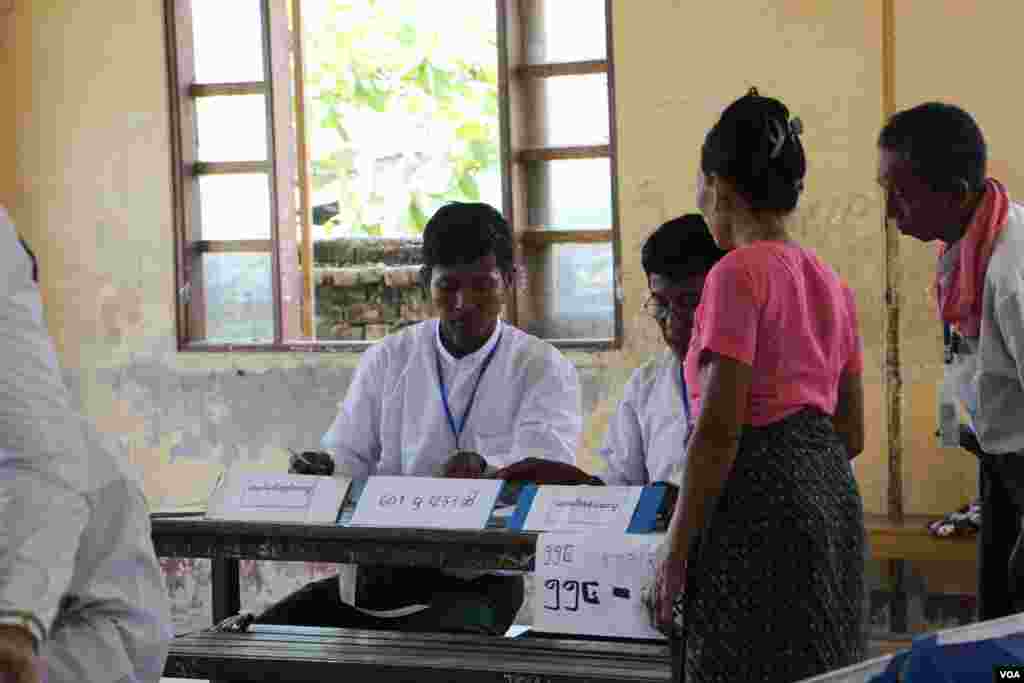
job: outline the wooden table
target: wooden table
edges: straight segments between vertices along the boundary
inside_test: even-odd
[[[974,563],[977,556],[977,542],[975,536],[953,536],[942,538],[931,535],[926,526],[942,515],[925,516],[919,515],[905,516],[903,522],[895,523],[880,515],[867,515],[865,521],[868,532],[871,558],[886,561],[890,595],[890,632],[899,633],[909,632],[909,601],[906,586],[906,563],[917,561],[936,561]]]
[[[464,530],[352,527],[334,524],[293,524],[207,520],[199,517],[177,518],[153,517],[152,534],[157,556],[210,558],[214,624],[240,611],[239,559],[309,561],[372,565],[532,572],[537,534],[500,529]],[[557,645],[570,664],[577,655],[589,660],[569,666],[580,676],[514,673],[518,667],[529,665],[528,650],[538,663],[546,650],[557,646],[536,640],[505,646],[502,639],[487,638],[488,648],[481,655],[498,658],[488,666],[495,670],[488,673],[467,659],[454,668],[466,669],[456,679],[564,683],[582,678],[584,670],[628,664],[633,675],[618,680],[669,680],[672,658],[669,646],[638,643],[593,645],[578,640]],[[349,667],[362,656],[375,659],[350,645],[340,649],[335,637],[328,646],[318,642],[310,646],[319,653],[312,659],[288,644],[287,652],[271,651],[275,641],[257,643],[258,658],[271,657],[270,665],[300,678],[311,671],[333,671],[340,662]],[[170,675],[192,675],[191,667],[199,667],[204,675],[235,677],[241,674],[217,658],[214,635],[204,639],[200,634],[174,646],[184,650],[169,659]],[[372,651],[380,637],[413,637],[405,635],[363,634],[364,648]],[[454,669],[435,672],[438,677],[429,678],[426,668],[416,680],[454,680]],[[401,668],[390,666],[388,675],[403,681]],[[501,658],[514,655],[523,660],[509,664]],[[420,633],[413,649],[422,647]],[[448,645],[449,656],[459,650]],[[328,657],[324,646],[337,656]],[[201,651],[198,655],[189,651],[189,647]]]
[[[379,683],[635,683],[669,683],[680,664],[679,651],[659,642],[533,638],[502,638],[473,634],[420,633],[254,624],[246,633],[196,633],[174,639],[164,676],[208,680],[269,680],[287,683],[339,680],[364,680]]]
[[[941,517],[941,515],[925,516],[921,515],[905,516],[903,523],[893,523],[881,515],[866,515],[865,522],[868,531],[872,558],[882,560],[921,561],[934,560],[972,562],[976,559],[976,536],[955,536],[940,538],[931,535],[927,529],[928,523]]]
[[[294,524],[208,520],[200,517],[165,518],[156,516],[152,521],[152,533],[157,556],[207,558],[212,560],[211,576],[214,624],[240,610],[239,559],[309,561],[374,565],[532,572],[537,533],[498,529],[466,530],[408,529],[354,527],[332,524]],[[935,538],[927,532],[928,517],[907,517],[902,524],[893,524],[881,516],[868,515],[866,521],[872,558],[894,562],[893,592],[905,596],[902,577],[905,562],[927,560],[971,562],[976,558],[976,543],[973,537]],[[906,626],[905,609],[893,609],[895,626]]]
[[[193,517],[177,518],[152,518],[152,535],[157,555],[161,557],[209,558],[212,562],[211,573],[214,624],[240,610],[239,560],[308,561],[372,565],[482,570],[532,571],[536,534],[498,529],[472,530],[454,530],[352,527],[333,524],[297,524],[224,521]]]

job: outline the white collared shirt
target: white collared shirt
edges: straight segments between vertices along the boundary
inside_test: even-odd
[[[31,263],[5,211],[0,207],[0,347],[0,623],[16,623],[18,614],[31,614],[50,683],[117,680],[159,681],[172,634],[166,589],[152,545],[148,512],[141,488],[78,413],[63,382],[55,350],[43,320],[41,297],[31,278]]]
[[[551,345],[501,321],[482,348],[458,360],[451,356],[440,342],[436,318],[394,333],[369,348],[363,355],[336,417],[320,443],[333,457],[338,473],[360,478],[376,474],[435,476],[457,447],[443,404],[438,373],[438,358],[448,390],[449,406],[457,427],[484,362],[494,348],[494,356],[482,377],[458,447],[476,451],[497,468],[533,456],[574,464],[582,430],[581,395],[576,368]]]
[[[977,413],[974,420],[978,440],[984,452],[996,454],[1024,453],[1024,205],[1010,201],[1006,225],[997,239],[985,274],[980,337],[966,340],[973,353],[968,358],[974,370],[966,380],[971,384],[960,389],[962,395],[971,397],[967,402],[976,404]],[[959,256],[959,241],[946,255],[939,267],[941,272],[950,270]]]
[[[623,397],[608,427],[600,453],[607,463],[607,471],[599,476],[609,485],[644,485],[658,481],[671,481],[682,487],[682,476],[691,417],[687,416],[683,398],[684,390],[679,361],[671,351],[665,351],[662,355],[635,370],[624,389]]]

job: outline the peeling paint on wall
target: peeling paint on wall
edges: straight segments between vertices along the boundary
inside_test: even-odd
[[[157,359],[137,359],[121,367],[97,370],[96,382],[111,389],[115,399],[126,403],[132,413],[141,417],[145,425],[142,446],[159,448],[166,436],[171,435],[173,444],[169,452],[170,461],[185,459],[209,460],[212,453],[225,466],[241,461],[262,459],[270,449],[308,449],[318,447],[321,436],[332,421],[352,375],[352,369],[306,365],[295,368],[275,368],[254,372],[235,368],[202,372],[188,372]]]

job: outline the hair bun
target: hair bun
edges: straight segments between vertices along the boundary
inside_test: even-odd
[[[706,136],[701,153],[701,169],[705,174],[722,176],[730,179],[755,209],[789,211],[795,208],[806,172],[806,158],[799,136],[803,130],[802,120],[791,116],[787,107],[779,100],[761,95],[756,87],[750,87],[745,95],[732,103],[723,111],[718,121]]]

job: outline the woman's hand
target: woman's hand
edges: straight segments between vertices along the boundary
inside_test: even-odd
[[[660,631],[670,637],[674,636],[674,604],[677,596],[685,590],[687,559],[685,554],[672,548],[671,534],[659,552],[659,559],[654,581],[652,594],[648,605],[651,612],[652,624]]]
[[[18,626],[0,625],[0,680],[11,681],[17,683],[38,683],[40,679],[33,648],[33,639],[28,631]]]

